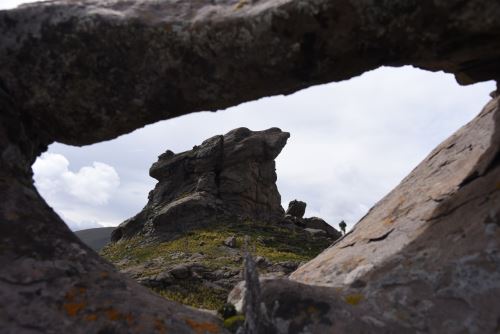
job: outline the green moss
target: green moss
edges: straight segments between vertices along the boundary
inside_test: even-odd
[[[196,262],[212,270],[227,267],[232,270],[241,268],[242,264],[240,256],[243,255],[243,241],[247,235],[250,240],[250,248],[254,256],[262,256],[274,263],[289,261],[301,262],[310,260],[331,244],[327,239],[311,240],[306,234],[281,227],[279,225],[259,222],[233,222],[225,221],[211,226],[191,231],[182,236],[170,241],[158,243],[147,242],[141,237],[136,237],[108,245],[101,251],[101,255],[122,269],[141,264],[154,260],[160,262],[159,266],[149,266],[140,274],[143,278],[157,273],[169,266],[184,263],[194,254],[203,254]],[[207,308],[215,310],[223,304],[227,296],[227,291],[223,292],[206,287],[197,281],[190,281],[178,287],[158,292],[165,297],[191,306]],[[233,235],[237,237],[237,247],[230,251],[223,244],[224,240]]]
[[[159,294],[167,299],[175,301],[198,308],[216,310],[223,307],[227,295],[225,291],[213,289],[205,286],[200,281],[194,280],[187,280],[181,281],[177,285],[173,286],[168,289],[153,289]]]
[[[243,315],[236,315],[224,320],[224,327],[232,332],[236,332],[240,326],[242,326],[244,322],[245,318]]]

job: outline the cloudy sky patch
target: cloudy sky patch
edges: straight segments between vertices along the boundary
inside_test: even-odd
[[[278,185],[284,208],[291,199],[307,201],[306,216],[320,216],[336,227],[340,220],[346,220],[351,227],[368,209],[399,183],[433,148],[476,115],[489,98],[488,93],[494,89],[493,82],[464,87],[458,86],[451,75],[427,72],[408,67],[398,68],[381,68],[348,81],[312,87],[288,96],[275,96],[239,105],[216,113],[206,112],[192,114],[156,123],[110,141],[78,148],[60,144],[52,144],[49,149],[51,155],[41,157],[46,166],[35,166],[35,178],[38,189],[51,205],[61,214],[73,230],[85,226],[113,226],[138,213],[147,202],[147,195],[157,182],[148,175],[149,168],[159,155],[169,149],[177,153],[190,149],[207,138],[243,126],[256,130],[278,127],[291,133],[291,137],[277,160]]]

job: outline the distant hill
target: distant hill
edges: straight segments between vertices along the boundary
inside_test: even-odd
[[[111,233],[116,227],[105,227],[101,228],[95,228],[82,230],[74,232],[84,243],[96,251],[100,251],[110,240]]]

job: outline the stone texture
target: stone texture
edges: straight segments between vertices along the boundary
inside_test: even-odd
[[[297,218],[303,218],[306,208],[306,203],[302,201],[295,200],[291,200],[293,201],[289,202],[288,208],[285,213],[286,215],[290,215]]]
[[[307,218],[303,219],[304,223],[306,229],[318,229],[323,231],[334,239],[336,240],[342,236],[341,232],[340,232],[320,218],[316,217],[309,217],[311,218]]]
[[[492,0],[424,0],[420,1],[326,0],[294,1],[287,0],[206,2],[65,0],[39,3],[0,13],[0,275],[1,321],[4,332],[88,333],[93,332],[162,332],[218,331],[216,318],[163,300],[120,275],[90,249],[82,245],[34,189],[30,165],[54,141],[80,146],[110,139],[155,121],[201,110],[216,110],[267,95],[285,94],[319,83],[344,80],[383,65],[398,66],[407,64],[434,71],[452,72],[461,84],[500,78],[500,2]],[[423,192],[433,196],[429,202],[408,187],[408,193],[416,199],[388,197],[380,205],[394,210],[370,214],[385,219],[388,212],[396,217],[394,231],[366,221],[320,257],[333,266],[345,262],[336,279],[325,265],[324,279],[310,270],[319,266],[318,260],[297,271],[296,279],[331,286],[348,282],[361,287],[365,278],[374,282],[365,295],[367,302],[352,308],[332,297],[327,303],[334,304],[337,314],[344,315],[343,309],[358,310],[352,318],[339,316],[330,327],[347,328],[365,318],[371,330],[401,332],[395,319],[400,319],[410,333],[416,328],[437,332],[458,332],[457,322],[472,332],[495,332],[498,306],[498,204],[498,160],[498,122],[497,112],[483,114],[483,128],[468,128],[472,150],[450,143],[425,162],[434,173]],[[369,256],[379,267],[370,270],[365,259],[351,257],[349,247],[363,251],[378,244],[382,247]],[[275,293],[299,286],[314,295],[316,288],[291,282],[276,286]],[[298,333],[305,320],[289,329]],[[420,302],[399,297],[421,296]],[[339,259],[331,263],[332,252],[338,252]],[[381,315],[381,307],[392,311]],[[375,294],[377,285],[384,294]],[[423,206],[407,207],[412,202]]]
[[[408,64],[435,71],[440,70],[454,73],[460,82],[469,83],[493,79],[500,77],[500,21],[500,4],[494,0],[449,1],[427,0],[418,1],[330,0],[295,1],[287,0],[238,1],[234,0],[174,2],[165,0],[153,1],[123,0],[88,0],[78,1],[62,0],[39,3],[0,13],[0,70],[1,86],[18,105],[20,110],[36,134],[43,134],[47,142],[56,141],[77,145],[87,144],[116,137],[149,123],[195,111],[220,109],[264,96],[291,92],[316,84],[347,79],[383,65],[398,66]]]
[[[195,146],[192,150],[176,154],[170,151],[160,155],[158,160],[150,169],[150,175],[159,181],[155,188],[149,195],[149,201],[143,210],[134,217],[126,221],[113,231],[112,241],[117,241],[123,238],[129,238],[140,233],[155,238],[167,239],[196,227],[206,226],[231,217],[246,218],[259,221],[276,221],[282,217],[284,211],[281,205],[281,198],[276,185],[275,159],[285,145],[290,134],[275,128],[262,131],[251,131],[246,128],[238,128],[223,135],[215,136],[206,140],[199,146]]]
[[[235,248],[237,243],[236,241],[236,237],[235,236],[231,236],[224,240],[223,244],[231,248]]]

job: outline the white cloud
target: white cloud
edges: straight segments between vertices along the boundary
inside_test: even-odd
[[[30,3],[44,1],[42,0],[2,0],[0,4],[0,10],[5,9],[11,9],[15,8],[20,5],[26,3]]]
[[[288,96],[275,96],[239,105],[216,113],[202,112],[156,123],[110,141],[83,147],[74,147],[58,144],[51,145],[49,152],[64,154],[75,168],[82,168],[97,160],[115,167],[120,176],[120,190],[110,197],[106,206],[71,204],[70,199],[75,197],[68,192],[57,203],[43,195],[57,210],[64,210],[67,217],[75,221],[96,221],[100,224],[117,224],[139,212],[147,201],[147,194],[154,186],[155,181],[148,176],[149,168],[159,155],[169,149],[178,152],[190,149],[207,138],[243,126],[256,131],[276,126],[291,133],[290,139],[277,160],[278,186],[285,209],[289,201],[295,198],[308,202],[306,216],[320,216],[335,227],[342,218],[351,226],[373,205],[400,182],[434,147],[477,114],[489,98],[488,93],[495,88],[491,82],[464,87],[458,86],[453,77],[447,74],[426,72],[409,67],[397,68],[382,68],[347,81],[312,87]],[[56,166],[68,169],[61,159],[54,159]],[[44,183],[58,183],[59,179],[50,178]],[[81,196],[89,197],[93,190]],[[53,165],[50,170],[57,170]]]
[[[37,159],[33,166],[35,177],[35,184],[42,194],[47,194],[53,196],[62,193],[70,194],[75,198],[83,202],[93,205],[103,205],[107,203],[110,197],[120,184],[120,179],[116,171],[113,167],[101,162],[93,162],[93,166],[82,167],[79,171],[75,173],[69,170],[69,162],[62,154],[45,153]]]
[[[115,194],[120,185],[120,178],[113,166],[100,162],[93,162],[91,166],[83,166],[76,173],[69,169],[70,162],[63,154],[45,153],[36,160],[33,166],[35,185],[41,194],[63,219],[71,229],[76,230],[87,228],[114,225],[118,224],[121,220],[102,213],[100,207],[106,205]]]

